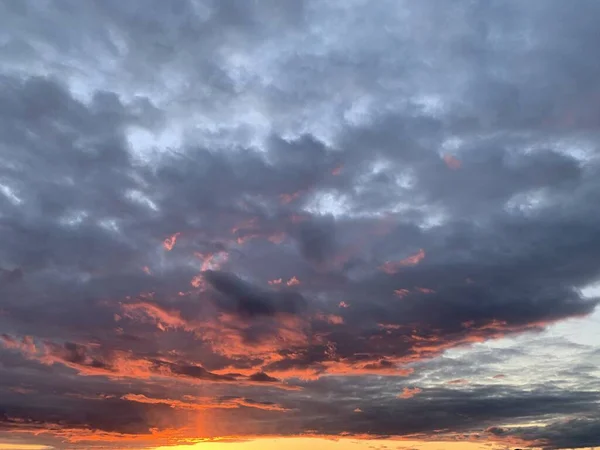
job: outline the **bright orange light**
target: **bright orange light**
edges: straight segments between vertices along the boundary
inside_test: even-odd
[[[495,444],[488,441],[478,442],[458,441],[460,442],[439,441],[396,440],[382,439],[377,440],[372,439],[345,437],[336,436],[323,438],[313,437],[269,438],[262,438],[246,441],[238,441],[244,437],[232,437],[228,439],[208,441],[191,445],[182,445],[171,447],[156,447],[150,450],[279,450],[283,448],[289,450],[304,450],[308,448],[315,450],[366,450],[370,448],[381,448],[385,445],[389,448],[423,450],[498,450],[506,448],[507,445]],[[356,408],[355,412],[359,413],[360,409]]]

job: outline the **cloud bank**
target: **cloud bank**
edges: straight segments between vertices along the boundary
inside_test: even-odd
[[[600,66],[596,57],[600,3],[582,0],[573,5],[560,1],[458,1],[440,8],[438,2],[202,1],[68,1],[7,1],[0,5],[0,326],[0,436],[69,448],[113,445],[117,448],[180,443],[221,436],[299,435],[397,437],[479,440],[552,449],[599,445],[597,347],[554,341],[542,333],[552,324],[593,314],[599,299],[581,292],[600,278],[600,218],[593,207],[600,202],[600,167],[597,144],[600,116]],[[511,370],[510,361],[532,357],[549,347],[569,355],[563,366],[531,376]],[[491,350],[486,345],[507,338],[521,339],[515,347]],[[474,348],[457,359],[447,356]]]

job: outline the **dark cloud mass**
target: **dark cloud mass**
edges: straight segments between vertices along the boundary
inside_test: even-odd
[[[587,326],[563,329],[578,318],[593,322],[599,298],[585,290],[600,279],[600,168],[598,146],[600,123],[599,1],[457,1],[442,5],[435,1],[137,1],[0,1],[0,441],[51,445],[57,448],[145,448],[219,436],[310,435],[466,440],[506,446],[554,449],[600,446],[598,349]]]

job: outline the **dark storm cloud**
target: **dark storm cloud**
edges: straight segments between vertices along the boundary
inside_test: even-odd
[[[270,316],[280,313],[296,314],[305,306],[305,301],[300,294],[292,292],[288,293],[282,293],[263,291],[257,289],[235,276],[231,274],[213,271],[206,271],[203,276],[213,288],[223,296],[225,301],[221,304],[224,310],[230,310],[244,316],[251,317],[265,315]],[[224,302],[233,302],[230,306]]]
[[[182,424],[185,419],[157,423],[149,410],[170,411],[167,403],[148,400],[172,398],[160,383],[168,379],[183,399],[185,386],[210,386],[220,394],[259,402],[281,404],[294,400],[300,407],[286,419],[248,420],[247,433],[295,432],[400,434],[494,430],[489,434],[548,440],[548,448],[600,444],[591,424],[597,380],[593,367],[575,359],[558,373],[567,392],[537,386],[530,393],[483,383],[509,357],[526,358],[527,349],[474,354],[469,371],[439,357],[448,349],[545,328],[549,324],[593,312],[599,300],[584,298],[579,290],[600,277],[600,221],[592,206],[600,201],[600,167],[596,155],[600,111],[598,2],[580,1],[574,6],[561,1],[456,2],[444,9],[430,1],[368,5],[321,2],[112,2],[5,2],[1,5],[0,154],[0,379],[9,387],[0,406],[4,429],[63,427],[138,434]],[[229,435],[247,411],[219,411],[224,419],[219,432]],[[73,400],[59,407],[71,382],[80,396],[115,395],[102,401]],[[537,419],[557,422],[523,431],[503,424]],[[143,391],[144,402],[123,402],[121,396]],[[369,387],[370,374],[388,376]],[[461,378],[470,384],[443,384]],[[37,409],[32,397],[45,399]]]

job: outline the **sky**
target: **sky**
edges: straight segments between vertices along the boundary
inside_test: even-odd
[[[567,449],[600,447],[600,93],[600,2],[593,0],[406,0],[0,0],[0,449],[217,450],[293,449],[336,450],[448,450]]]

